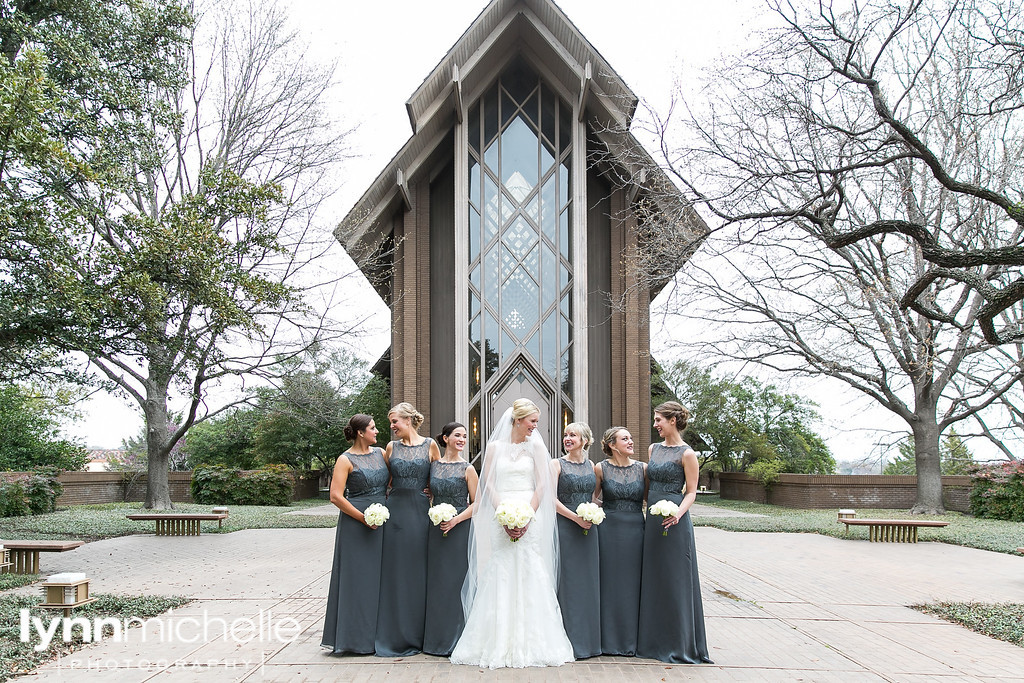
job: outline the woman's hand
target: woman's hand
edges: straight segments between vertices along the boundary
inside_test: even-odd
[[[528,523],[526,527],[518,528],[502,527],[510,539],[517,540],[523,536],[530,525]]]
[[[679,523],[681,516],[670,515],[665,517],[662,523],[662,527],[666,529]]]
[[[374,530],[378,528],[378,526],[367,524],[365,519],[365,515],[361,513],[360,514],[360,521],[368,528],[372,530]]]
[[[588,530],[592,527],[593,523],[584,519],[578,515],[574,515],[573,521],[583,529]]]
[[[447,533],[462,521],[457,517],[450,520],[442,521],[439,526],[443,533]]]

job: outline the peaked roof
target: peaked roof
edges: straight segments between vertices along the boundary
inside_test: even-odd
[[[588,120],[596,123],[597,134],[617,163],[625,167],[619,177],[640,178],[661,196],[667,186],[683,202],[677,190],[635,138],[627,132],[639,99],[557,5],[550,0],[492,0],[405,103],[413,133],[338,226],[334,234],[361,268],[371,259],[373,252],[390,230],[389,220],[400,203],[407,203],[407,189],[403,184],[426,165],[462,111],[462,102],[473,103],[506,64],[519,54],[532,64],[547,82],[570,101],[583,101]],[[687,231],[707,232],[707,228],[697,214],[687,207],[684,211]],[[679,216],[679,205],[668,212]]]

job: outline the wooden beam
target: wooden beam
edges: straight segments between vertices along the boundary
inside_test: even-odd
[[[405,211],[409,211],[412,207],[412,203],[409,189],[402,169],[400,167],[396,172],[396,184],[403,201]]]
[[[578,120],[583,121],[585,117],[585,106],[588,95],[592,86],[593,77],[592,70],[592,63],[588,60],[585,65],[584,76],[581,85],[578,107]]]
[[[464,109],[462,87],[462,82],[460,76],[458,65],[453,65],[452,72],[452,79],[456,120],[459,124],[463,124]]]

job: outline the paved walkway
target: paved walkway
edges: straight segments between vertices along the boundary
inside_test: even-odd
[[[483,672],[424,655],[400,659],[327,656],[319,646],[334,539],[334,529],[245,530],[229,534],[171,538],[140,535],[89,543],[74,552],[43,557],[44,572],[83,571],[91,576],[93,593],[189,595],[196,601],[129,632],[125,642],[103,641],[39,669],[31,681],[157,682],[212,681],[616,681],[680,680],[741,681],[1024,681],[1024,650],[909,609],[907,605],[936,601],[1024,602],[1024,558],[936,543],[878,544],[806,534],[735,533],[702,526],[696,530],[710,650],[715,665],[675,666],[649,660],[602,657],[556,668]]]

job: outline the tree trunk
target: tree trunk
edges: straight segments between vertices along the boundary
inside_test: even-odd
[[[942,492],[941,465],[939,446],[939,428],[933,411],[926,415],[919,412],[912,426],[914,441],[917,478],[917,500],[911,512],[915,514],[945,514]]]
[[[166,447],[168,436],[167,393],[166,386],[150,384],[144,411],[146,422],[147,451],[148,459],[148,481],[145,508],[158,510],[173,509],[169,487],[169,451]]]

